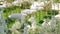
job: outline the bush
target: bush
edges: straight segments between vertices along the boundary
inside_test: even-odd
[[[6,27],[11,28],[12,26],[15,22],[15,21],[16,20],[7,18],[6,20],[5,18],[5,22],[6,22],[8,26]]]
[[[41,24],[45,21],[42,20],[40,20],[39,23]]]
[[[50,11],[48,11],[48,15],[52,15],[51,14],[53,15],[57,15],[58,13],[58,11],[54,10]]]
[[[51,16],[44,16],[45,19],[48,19],[46,18],[51,19]]]
[[[55,2],[60,3],[60,1],[59,0],[55,0]]]
[[[24,9],[29,9],[31,4],[30,2],[25,2],[27,1],[21,3],[22,6],[20,7]]]

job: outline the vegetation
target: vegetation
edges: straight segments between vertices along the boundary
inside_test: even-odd
[[[22,11],[20,10],[24,10],[20,7],[14,6],[7,8],[5,8],[4,13],[5,20],[8,21],[8,25],[10,26],[7,27],[11,27],[13,24],[15,20],[13,19],[9,19],[8,16],[15,13],[20,13]],[[43,11],[39,11],[33,15],[31,16],[35,16],[36,19],[38,23],[36,23],[40,25],[40,24],[44,22],[42,21],[48,17],[48,19],[51,19],[51,14],[53,15],[54,15],[54,11],[53,9],[52,14],[51,11],[46,11],[48,12],[46,16],[46,14],[45,10],[41,10]],[[58,11],[55,11],[55,15],[58,14]],[[30,16],[26,16],[29,17],[30,19]]]
[[[13,19],[9,19],[8,16],[15,13],[20,13],[22,11],[20,10],[24,10],[20,8],[22,7],[13,6],[11,7],[5,8],[4,13],[5,14],[3,14],[7,24],[8,24],[8,27],[11,27],[13,24],[15,20]]]
[[[21,13],[21,10],[28,9],[30,8],[31,3],[27,2],[22,2],[22,6],[21,7],[17,6],[13,6],[5,8],[4,13],[3,14],[8,27],[9,28],[11,28],[13,24],[14,24],[16,19],[11,19],[7,17],[10,15],[16,13]],[[57,15],[58,13],[58,11],[54,10],[50,11],[42,10],[40,11],[39,9],[39,11],[32,15],[28,15],[27,18],[28,19],[32,16],[34,16],[36,18],[37,24],[38,26],[42,26],[41,25],[44,21],[42,20],[47,19],[52,19],[50,18],[54,15]],[[37,33],[39,30],[39,29],[36,29],[35,32],[35,34],[39,34]],[[17,30],[21,31],[24,27],[23,25],[21,28],[21,30],[17,29]],[[29,25],[32,25],[30,24],[32,23],[28,22]],[[30,33],[31,34],[32,32],[33,31],[29,31]],[[9,2],[9,1],[8,0],[8,2]],[[58,1],[57,0],[57,2],[58,2]],[[47,13],[46,14],[46,12],[47,12]]]
[[[25,9],[29,9],[31,4],[32,3],[28,2],[24,1],[26,2],[22,2],[22,4],[21,8]]]

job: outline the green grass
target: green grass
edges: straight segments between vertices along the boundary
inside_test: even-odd
[[[4,17],[6,18],[10,15],[14,13],[20,13],[22,11],[20,10],[24,10],[20,8],[22,7],[12,6],[14,7],[9,8],[11,7],[7,8],[5,8],[4,13]]]
[[[46,16],[46,12],[42,10],[43,11],[39,11],[33,15],[35,16],[37,23],[37,25],[41,25],[42,21],[43,23],[44,16]]]
[[[50,18],[54,15],[57,15],[58,13],[58,11],[52,10],[52,13],[51,11],[47,11],[47,15],[46,16],[46,11],[45,10],[39,11],[33,15],[35,16],[37,23],[37,25],[41,25],[42,24],[44,19],[52,19]],[[51,14],[52,14],[52,15],[51,16]]]

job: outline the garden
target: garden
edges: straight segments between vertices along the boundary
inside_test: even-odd
[[[48,1],[41,1],[39,0],[40,2],[37,1],[37,0],[31,1],[29,0],[29,1],[27,1],[25,0],[25,1],[22,0],[22,1],[21,0],[18,1],[18,0],[15,0],[16,3],[14,3],[14,0],[12,1],[12,0],[6,0],[6,4],[4,3],[4,5],[6,5],[6,7],[3,8],[3,6],[2,6],[2,9],[0,9],[0,11],[4,10],[2,15],[2,12],[0,12],[0,25],[2,26],[0,28],[1,29],[1,32],[0,32],[1,34],[59,34],[60,31],[60,29],[59,29],[59,24],[60,24],[60,12],[59,11],[60,11],[60,9],[59,9],[60,7],[59,7],[60,5],[59,5],[60,3],[59,3],[59,0],[56,0],[56,1],[53,0],[51,1],[51,0]],[[21,1],[21,3],[19,3]],[[2,5],[1,3],[0,5]],[[1,23],[3,24],[1,25]],[[6,26],[4,26],[5,24]],[[57,5],[55,6],[55,5]],[[5,17],[3,18],[3,17]],[[5,1],[4,2],[5,2]],[[1,7],[0,7],[1,8]],[[5,22],[4,21],[5,21]],[[5,27],[5,28],[4,28]]]

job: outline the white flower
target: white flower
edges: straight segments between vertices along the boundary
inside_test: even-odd
[[[30,7],[30,9],[38,10],[42,10],[42,9],[45,5],[44,6],[44,2],[39,2],[41,3],[37,2],[34,2]]]
[[[1,6],[0,4],[0,9],[7,7],[6,6],[6,0]]]
[[[37,10],[43,10],[45,8],[43,7],[37,7]]]
[[[31,26],[29,25],[27,25],[28,30],[31,29]]]
[[[13,24],[12,29],[12,30],[17,29],[19,29],[21,25],[22,24],[18,21],[17,21]]]
[[[45,3],[43,2],[41,2],[36,6],[40,7],[44,7],[45,5]]]
[[[21,1],[19,2],[18,0],[11,3],[15,6],[21,6]]]
[[[60,3],[55,3],[53,4],[52,5],[52,10],[60,10]]]
[[[35,7],[39,6],[37,7],[41,7],[45,6],[45,3],[44,2],[34,2],[31,6]]]
[[[24,10],[20,13],[23,14],[27,15],[32,14],[36,12],[36,10],[35,10],[28,9]]]
[[[28,21],[32,22],[31,23],[31,27],[33,30],[33,32],[36,27],[36,21],[34,17],[31,17]]]
[[[60,14],[59,14],[55,16],[55,18],[60,19]]]
[[[28,19],[28,21],[33,22],[35,22],[35,18],[33,17],[32,17]]]

